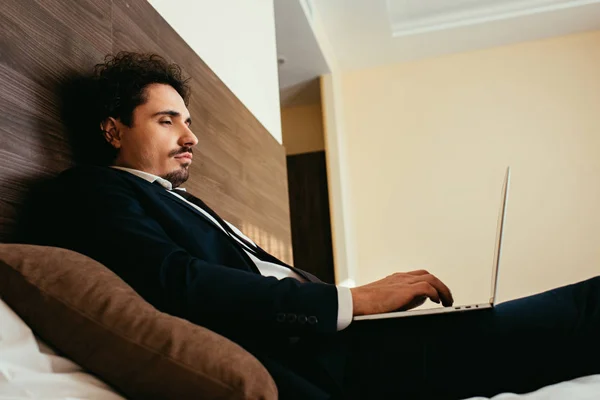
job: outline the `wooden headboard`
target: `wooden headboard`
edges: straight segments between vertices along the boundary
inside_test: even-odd
[[[73,141],[64,123],[64,103],[61,88],[79,74],[88,74],[96,63],[102,62],[105,55],[123,50],[156,53],[180,65],[191,79],[192,94],[189,107],[199,141],[190,179],[185,185],[188,190],[202,198],[226,219],[235,224],[267,250],[287,262],[292,263],[290,225],[285,153],[283,148],[183,40],[162,18],[146,0],[4,0],[0,17],[0,108],[2,112],[0,127],[0,242],[13,241],[25,198],[35,183],[52,176],[74,164]]]

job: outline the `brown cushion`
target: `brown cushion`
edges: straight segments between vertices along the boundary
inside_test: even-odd
[[[130,398],[151,399],[157,398],[176,399],[277,399],[277,389],[270,375],[258,360],[235,343],[207,329],[158,311],[145,301],[128,285],[102,264],[78,253],[59,248],[11,244],[0,244],[0,296],[39,336],[65,355]]]

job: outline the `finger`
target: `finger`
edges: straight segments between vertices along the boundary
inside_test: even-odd
[[[417,270],[408,272],[406,273],[410,275],[417,276],[428,275],[429,273],[428,271],[421,269],[422,270]]]
[[[420,277],[420,278],[425,280],[435,288],[439,294],[443,305],[446,306],[451,306],[453,303],[453,298],[452,294],[450,290],[443,282],[433,275],[429,274],[428,275],[424,275]]]
[[[413,298],[421,296],[426,296],[434,302],[440,304],[440,297],[438,292],[433,285],[426,281],[421,281],[410,285],[414,287],[414,291]]]

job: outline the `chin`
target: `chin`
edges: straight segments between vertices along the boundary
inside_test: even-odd
[[[178,187],[187,181],[189,177],[189,167],[190,163],[187,163],[182,165],[177,169],[161,177],[165,179],[171,183],[174,188]]]

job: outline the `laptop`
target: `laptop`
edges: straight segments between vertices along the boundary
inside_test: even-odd
[[[462,312],[489,309],[494,307],[496,302],[496,296],[502,244],[506,211],[510,181],[510,167],[507,167],[505,178],[502,190],[501,204],[497,228],[496,243],[494,257],[490,297],[488,303],[425,309],[421,309],[357,316],[353,317],[353,321],[395,318],[448,313],[457,312]]]

